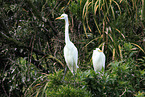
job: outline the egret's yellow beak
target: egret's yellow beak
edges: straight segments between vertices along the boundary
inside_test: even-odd
[[[54,20],[60,19],[63,17],[58,17]]]
[[[97,50],[100,52],[102,52],[102,50]]]

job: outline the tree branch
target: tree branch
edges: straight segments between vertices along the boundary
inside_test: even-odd
[[[1,39],[5,40],[6,44],[10,45],[14,47],[24,49],[25,51],[29,50],[31,53],[32,49],[32,48],[24,45],[24,43],[18,41],[10,37],[9,37],[3,33],[1,31],[0,33]],[[55,57],[54,57],[51,55],[46,54],[34,48],[33,48],[33,52],[39,55],[44,56],[45,59],[47,57],[56,61],[62,65],[63,68],[64,66],[64,65],[60,60]],[[32,59],[32,63],[37,67],[39,67],[40,66],[40,69],[43,69],[43,71],[46,70],[39,65],[39,62],[37,61],[33,58]],[[20,53],[18,55],[22,57],[26,57],[24,54]]]
[[[8,30],[4,22],[0,16],[0,27],[2,31],[3,29],[6,33],[5,34],[10,37],[10,33],[9,35]]]
[[[25,0],[29,7],[32,8],[32,11],[38,19],[44,22],[50,26],[56,36],[58,32],[56,29],[50,21],[48,18],[46,23],[41,16],[41,14],[32,3],[30,0]],[[47,30],[46,29],[46,31],[47,31]]]

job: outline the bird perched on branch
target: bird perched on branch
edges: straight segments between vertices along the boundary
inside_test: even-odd
[[[77,64],[78,58],[78,51],[74,44],[70,41],[69,36],[69,26],[68,15],[67,14],[63,14],[59,17],[55,19],[64,19],[65,21],[65,44],[66,44],[64,48],[64,57],[67,65],[70,70],[74,76],[75,78],[75,73],[77,72],[77,68],[79,68]],[[65,73],[67,68],[66,66]]]
[[[96,72],[101,71],[103,67],[104,70],[105,68],[105,55],[99,48],[95,48],[97,49],[93,50],[92,60],[95,73]]]

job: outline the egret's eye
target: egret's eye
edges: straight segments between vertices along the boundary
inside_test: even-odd
[[[65,16],[60,16],[63,18]]]

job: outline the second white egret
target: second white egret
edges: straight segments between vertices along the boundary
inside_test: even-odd
[[[97,49],[93,50],[92,60],[95,73],[96,72],[101,71],[103,67],[104,70],[105,68],[105,55],[99,48],[95,48]]]

